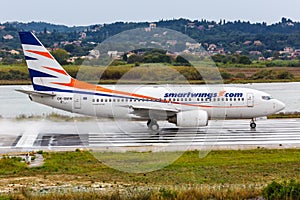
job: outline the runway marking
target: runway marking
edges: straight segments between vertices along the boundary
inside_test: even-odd
[[[22,136],[17,143],[15,147],[20,148],[32,148],[39,134],[40,128],[40,127],[44,126],[41,124],[43,123],[42,121],[40,122],[34,123],[30,125],[29,123],[29,128],[25,130],[25,131]]]
[[[74,126],[73,122],[50,123],[50,125],[44,122],[32,123],[28,123],[28,128],[19,135],[16,133],[12,135],[10,140],[2,140],[3,144],[0,150],[11,147],[36,149],[43,148],[54,150],[73,147],[76,148],[84,147],[91,148],[101,148],[113,150],[119,148],[136,147],[140,148],[149,147],[156,149],[167,148],[175,150],[181,150],[190,147],[200,149],[203,147],[212,148],[254,146],[270,146],[274,145],[295,146],[300,147],[300,119],[281,119],[279,120],[269,120],[257,121],[257,129],[252,131],[249,127],[249,120],[230,120],[221,122],[210,121],[209,126],[196,129],[194,128],[181,128],[179,129],[174,126],[166,127],[167,123],[161,123],[162,130],[159,136],[153,135],[147,128],[144,122],[124,122],[116,126],[113,121],[108,121],[93,123],[93,121],[83,122],[76,124],[81,132],[78,133]],[[127,128],[127,132],[122,129],[123,124]],[[3,131],[0,135],[4,138],[6,138]],[[99,126],[101,126],[101,132],[108,131],[104,133],[99,132]],[[27,124],[23,120],[22,125]]]
[[[268,145],[300,145],[300,123],[299,119],[286,119],[282,120],[265,120],[257,122],[258,126],[257,130],[252,130],[249,128],[244,128],[249,126],[249,120],[236,120],[224,121],[221,127],[219,122],[218,126],[214,126],[214,122],[212,120],[208,127],[196,129],[183,129],[171,128],[163,129],[159,137],[153,137],[149,136],[149,133],[135,131],[129,134],[111,132],[98,134],[94,133],[89,133],[89,147],[125,147],[148,146],[168,145],[171,146],[229,146],[255,145],[259,146]],[[177,133],[178,129],[181,131]]]

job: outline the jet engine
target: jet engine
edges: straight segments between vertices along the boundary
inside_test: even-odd
[[[207,126],[208,124],[208,114],[206,111],[202,110],[191,110],[189,111],[183,111],[178,113],[174,116],[169,118],[168,121],[171,123],[173,123],[180,127],[194,127]]]

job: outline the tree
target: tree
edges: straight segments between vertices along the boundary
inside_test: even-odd
[[[278,73],[277,78],[280,79],[294,79],[294,76],[291,72],[287,71],[282,71]]]
[[[179,64],[180,65],[186,66],[190,66],[192,65],[188,62],[190,61],[188,61],[183,57],[179,55],[178,55],[175,60],[175,62]]]
[[[53,51],[52,50],[52,54],[57,61],[62,65],[64,65],[68,64],[67,60],[69,59],[69,54],[66,50],[62,49],[57,49]]]
[[[250,59],[248,59],[250,58],[244,55],[243,55],[239,57],[239,63],[242,64],[251,64],[252,63]]]

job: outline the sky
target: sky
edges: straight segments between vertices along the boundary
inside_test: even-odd
[[[275,23],[280,21],[282,17],[290,18],[294,21],[300,21],[300,0],[205,0],[198,0],[113,0],[104,1],[98,0],[53,0],[49,1],[35,0],[17,0],[13,1],[1,1],[0,6],[0,23],[15,21],[23,22],[40,21],[71,26],[99,24],[110,23],[119,21],[126,22],[153,22],[163,20],[183,18],[194,20],[199,20],[204,19],[218,21],[221,19],[228,21],[233,21],[237,20],[254,22],[266,22],[269,24]]]

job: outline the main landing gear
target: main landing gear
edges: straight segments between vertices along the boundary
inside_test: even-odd
[[[251,129],[255,129],[256,128],[256,124],[253,118],[250,122],[250,127]]]
[[[154,132],[158,131],[159,130],[159,126],[156,120],[154,119],[150,119],[147,121],[147,125],[150,130]]]

